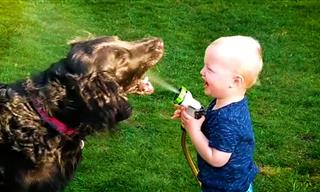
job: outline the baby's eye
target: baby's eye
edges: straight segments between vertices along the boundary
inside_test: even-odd
[[[208,67],[207,66],[207,70],[210,72],[214,73],[214,70]]]

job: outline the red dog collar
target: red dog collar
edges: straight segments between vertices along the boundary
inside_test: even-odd
[[[49,116],[45,111],[41,105],[39,105],[39,103],[35,101],[32,101],[34,107],[40,116],[42,120],[50,125],[50,127],[51,127],[60,133],[66,135],[72,135],[78,133],[78,131],[72,128],[70,128],[65,124],[56,118],[54,117]]]

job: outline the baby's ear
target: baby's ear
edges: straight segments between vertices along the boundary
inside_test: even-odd
[[[238,86],[236,87],[241,87],[245,86],[245,80],[243,76],[241,75],[235,75],[234,78],[234,82],[233,80],[234,85]]]

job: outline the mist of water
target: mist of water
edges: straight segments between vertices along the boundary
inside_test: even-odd
[[[172,85],[167,82],[164,80],[158,75],[154,73],[150,72],[148,72],[148,77],[149,77],[151,82],[158,85],[167,90],[178,94],[179,92],[179,90]]]

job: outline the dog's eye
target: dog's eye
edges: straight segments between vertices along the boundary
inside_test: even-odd
[[[122,50],[116,49],[114,50],[114,54],[116,58],[120,58],[123,57],[124,53]]]
[[[126,62],[128,60],[124,57],[123,56],[120,60],[120,64],[122,64]]]

